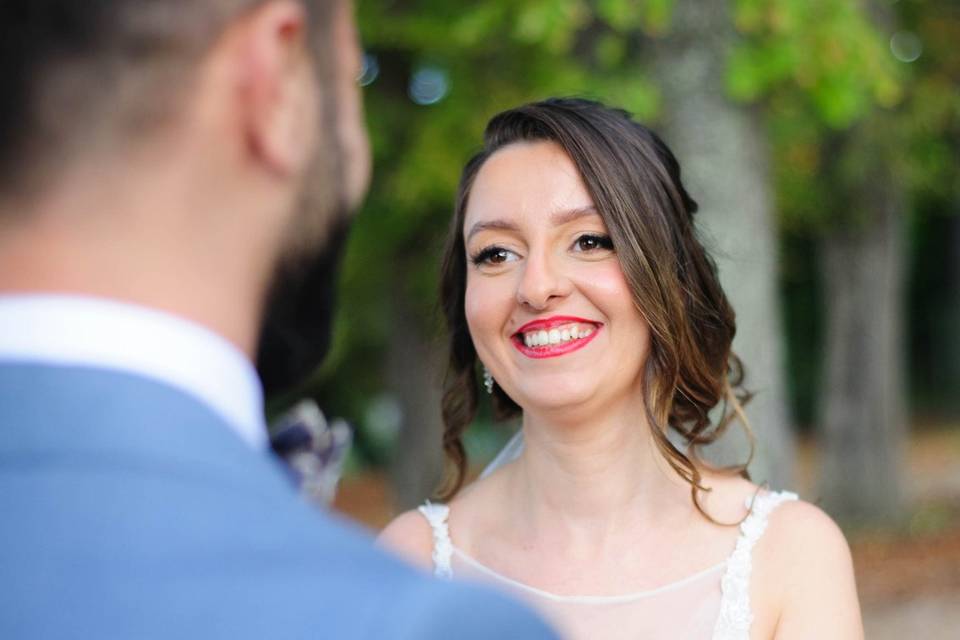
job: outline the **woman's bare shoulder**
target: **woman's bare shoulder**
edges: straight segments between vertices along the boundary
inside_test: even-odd
[[[432,565],[433,534],[429,523],[423,515],[418,510],[410,510],[399,515],[387,525],[377,538],[377,544],[389,550],[394,552],[416,565],[429,569]]]
[[[396,517],[378,536],[378,544],[395,552],[417,565],[432,569],[433,533],[429,520],[418,510],[410,510]],[[450,538],[469,544],[469,533],[481,525],[490,508],[491,500],[495,502],[500,482],[499,474],[495,473],[488,477],[478,480],[463,488],[447,505],[449,510],[448,523]],[[458,540],[463,535],[463,541]]]
[[[850,549],[843,532],[830,516],[817,506],[802,500],[792,500],[782,504],[771,514],[765,535],[767,547],[774,551],[782,568],[790,570],[791,574],[812,577],[824,572],[844,573],[849,572],[852,578],[852,563]]]
[[[824,638],[862,638],[862,629],[850,548],[841,529],[822,509],[808,502],[796,500],[783,503],[770,515],[766,532],[754,551],[754,565],[760,574],[757,582],[769,585],[783,585],[779,598],[779,614],[774,637],[780,639],[813,637]]]
[[[764,546],[781,569],[787,570],[793,575],[815,575],[815,571],[853,571],[849,546],[842,531],[832,518],[816,505],[799,499],[784,502],[770,515],[766,531],[763,537]]]
[[[849,547],[842,532],[835,522],[819,507],[803,500],[783,500],[768,516],[766,528],[753,554],[763,554],[781,570],[800,571],[810,571],[810,558],[829,560],[839,570],[844,567],[844,560],[847,567],[851,566]],[[703,501],[710,514],[722,521],[743,521],[756,498],[771,495],[771,491],[748,480],[735,476],[711,475],[704,478],[709,489]]]
[[[799,499],[782,501],[767,517],[765,529],[752,550],[751,601],[757,637],[772,637],[778,640],[800,638],[861,639],[863,633],[849,546],[840,528],[822,509],[811,503]],[[735,522],[744,520],[757,496],[768,496],[770,491],[740,477],[710,474],[703,479],[709,489],[703,503],[709,514],[723,522]]]

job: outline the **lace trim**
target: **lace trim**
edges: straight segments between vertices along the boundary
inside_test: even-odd
[[[721,602],[719,615],[713,634],[713,640],[748,640],[750,627],[753,620],[749,589],[752,570],[752,549],[767,528],[769,514],[778,506],[784,502],[795,500],[799,497],[792,492],[775,492],[747,500],[746,507],[751,511],[740,526],[741,534],[737,540],[735,548],[728,561],[727,569],[721,580]]]
[[[449,507],[441,504],[434,504],[429,502],[419,507],[418,511],[427,519],[431,527],[433,535],[433,542],[432,559],[434,563],[434,575],[439,578],[446,579],[452,579],[453,575],[451,560],[453,549],[449,534],[447,519],[449,515]]]

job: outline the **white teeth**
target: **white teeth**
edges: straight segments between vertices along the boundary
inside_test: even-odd
[[[585,326],[573,324],[554,328],[549,330],[538,330],[532,331],[523,335],[523,344],[529,348],[543,347],[549,345],[556,345],[574,340],[586,338],[594,332],[595,328],[591,326]]]

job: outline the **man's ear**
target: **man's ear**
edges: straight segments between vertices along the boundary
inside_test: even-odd
[[[283,176],[298,174],[311,156],[318,125],[319,96],[307,40],[307,18],[304,7],[298,2],[291,0],[272,0],[255,9],[237,25],[239,76],[240,80],[237,95],[241,124],[249,152],[254,160],[262,163],[270,171]]]

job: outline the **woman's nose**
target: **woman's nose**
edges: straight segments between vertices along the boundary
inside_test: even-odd
[[[569,279],[562,271],[553,256],[530,254],[527,259],[517,290],[517,299],[519,303],[538,311],[548,308],[552,302],[565,297],[570,293],[571,284]]]

